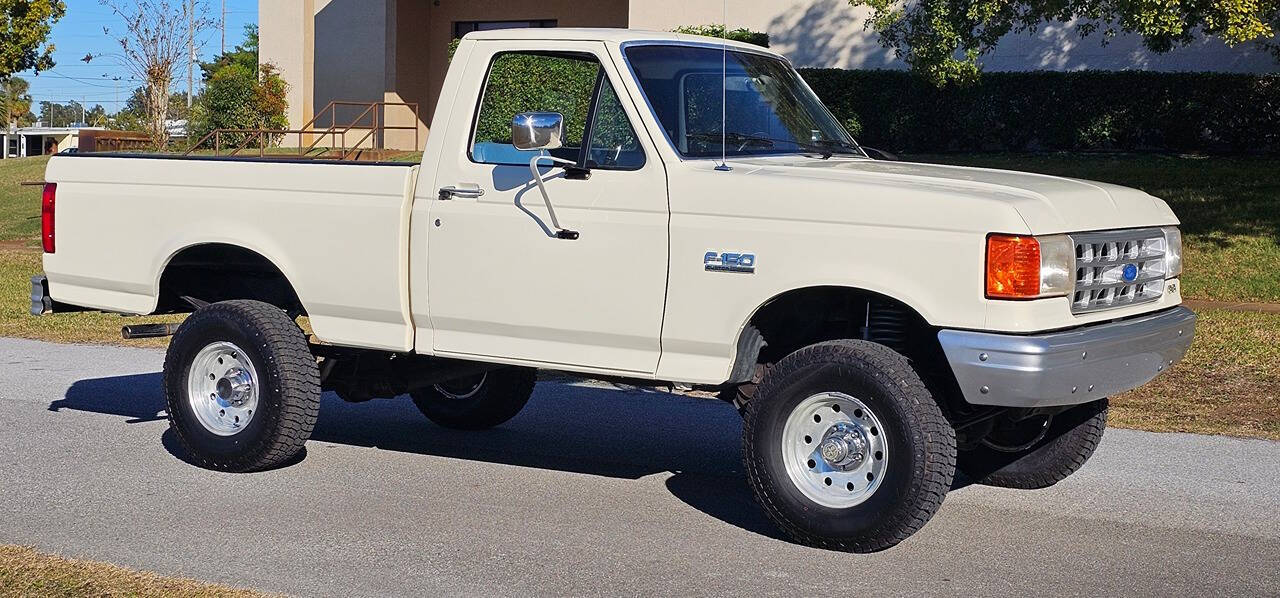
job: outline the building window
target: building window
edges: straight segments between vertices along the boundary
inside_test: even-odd
[[[557,19],[543,20],[503,21],[462,21],[454,22],[453,26],[454,30],[453,36],[456,40],[469,32],[519,28],[550,28],[557,27]]]

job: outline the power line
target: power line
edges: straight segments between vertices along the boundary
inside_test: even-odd
[[[42,74],[73,81],[85,85],[110,89],[116,87],[112,85],[105,85],[75,77],[68,76],[54,71],[46,71]]]

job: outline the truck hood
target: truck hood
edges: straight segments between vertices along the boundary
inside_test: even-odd
[[[1178,220],[1165,202],[1139,190],[1112,184],[1048,175],[1003,170],[918,163],[836,158],[821,160],[810,157],[787,156],[758,158],[734,161],[734,165],[750,170],[750,175],[796,177],[875,186],[881,192],[891,190],[894,194],[948,196],[958,202],[998,200],[1013,206],[1032,234],[1049,234],[1176,224]]]

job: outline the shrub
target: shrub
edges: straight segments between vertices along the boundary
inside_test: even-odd
[[[1077,150],[1139,150],[1233,152],[1280,152],[1280,74],[1166,73],[1124,71],[1034,72],[990,72],[972,85],[937,87],[905,71],[869,70],[803,69],[801,74],[842,123],[853,117],[863,128],[858,140],[870,146],[905,152]]]
[[[212,73],[193,108],[190,124],[190,138],[197,141],[216,129],[264,129],[283,130],[288,128],[287,109],[287,85],[272,64],[263,64],[257,72],[244,64],[230,63],[222,66]],[[245,134],[223,134],[221,140],[223,145],[238,145],[248,139]],[[279,135],[275,135],[267,142],[274,143],[279,142]],[[256,148],[257,140],[251,139],[251,144]]]
[[[730,40],[752,44],[763,47],[769,47],[770,41],[768,33],[753,31],[745,28],[741,28],[728,31],[726,36],[724,25],[702,25],[700,26],[681,26],[672,31],[678,33],[719,38],[723,36]]]
[[[494,61],[487,78],[486,89],[475,136],[477,141],[486,142],[511,143],[511,117],[521,112],[550,110],[561,112],[565,120],[565,142],[572,147],[581,145],[592,91],[595,85],[598,67],[595,62],[541,55],[510,53],[499,55]],[[498,89],[503,93],[487,93]]]

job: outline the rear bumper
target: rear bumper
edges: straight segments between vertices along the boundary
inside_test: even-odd
[[[49,285],[46,275],[31,276],[31,298],[30,314],[37,316],[53,313],[64,313],[90,311],[86,308],[54,301],[49,292]]]
[[[973,404],[1029,408],[1081,404],[1141,386],[1182,358],[1192,342],[1196,317],[1188,307],[1174,308],[1131,319],[1088,326],[1062,332],[1023,336],[942,329],[938,334],[940,343],[966,400]]]
[[[53,300],[49,294],[47,276],[31,276],[31,293],[30,297],[31,301],[30,314],[38,316],[53,312]]]

